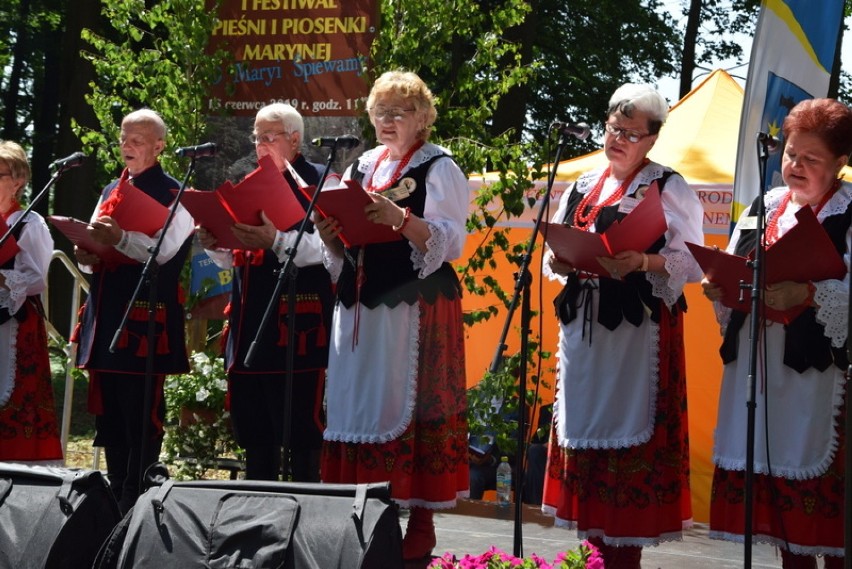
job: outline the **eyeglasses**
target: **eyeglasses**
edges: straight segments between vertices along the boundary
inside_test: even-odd
[[[123,136],[119,138],[119,146],[122,147],[126,145],[131,147],[136,148],[143,146],[150,143],[149,140],[140,136],[136,136],[126,137]]]
[[[651,134],[647,133],[643,133],[633,130],[620,128],[610,123],[605,123],[604,126],[606,132],[612,135],[616,138],[622,137],[630,143],[637,143]]]
[[[415,112],[416,109],[405,109],[398,107],[392,107],[388,108],[379,106],[369,110],[369,113],[372,118],[377,121],[382,121],[386,119],[390,119],[397,122],[402,122],[405,118],[405,113]]]
[[[288,131],[280,131],[282,132],[269,133],[265,133],[259,134],[253,133],[248,137],[252,143],[256,145],[265,143],[270,144],[274,143],[278,137],[285,135],[292,134]]]

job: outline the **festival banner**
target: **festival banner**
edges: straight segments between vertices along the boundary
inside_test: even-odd
[[[793,106],[805,99],[826,97],[836,46],[842,23],[844,0],[825,0],[815,3],[811,0],[763,0],[751,53],[739,134],[731,225],[732,229],[742,211],[748,208],[760,192],[760,177],[757,140],[758,133],[766,133],[782,139],[781,127],[784,119]],[[765,190],[782,184],[781,177],[781,153],[770,155],[767,161]]]
[[[371,46],[378,30],[379,0],[221,0],[219,11],[219,21],[210,41],[210,50],[222,49],[232,54],[233,62],[223,70],[220,80],[212,86],[208,106],[209,115],[221,111],[232,116],[253,116],[264,105],[275,102],[291,103],[303,116],[355,116],[363,113],[363,103],[368,93],[368,84],[364,75],[368,65]]]

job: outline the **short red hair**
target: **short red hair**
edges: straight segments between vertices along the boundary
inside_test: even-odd
[[[792,109],[783,122],[783,133],[786,140],[792,132],[800,132],[813,134],[821,139],[835,156],[849,156],[852,151],[852,111],[844,104],[829,98],[804,99]]]

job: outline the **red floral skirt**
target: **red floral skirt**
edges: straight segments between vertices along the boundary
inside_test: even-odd
[[[844,552],[844,479],[845,433],[844,426],[846,409],[845,405],[837,420],[839,426],[838,447],[833,460],[826,473],[818,477],[804,480],[796,480],[754,473],[753,482],[752,535],[755,541],[773,543],[794,553],[811,555],[824,554],[842,556]],[[711,496],[710,528],[713,533],[739,542],[744,534],[745,472],[726,470],[717,467],[714,473]]]
[[[659,379],[654,430],[649,442],[632,447],[613,449],[570,449],[559,446],[554,429],[551,433],[543,501],[545,509],[555,512],[558,524],[576,528],[582,537],[602,537],[608,545],[643,546],[680,538],[684,524],[692,518],[689,471],[688,425],[682,319],[662,309],[659,339]]]
[[[47,347],[47,339],[44,321],[31,304],[26,318],[18,325],[15,386],[10,399],[0,411],[0,461],[17,461],[26,462],[63,460],[56,415]]]
[[[377,444],[324,441],[322,455],[321,476],[325,483],[362,483],[390,481],[393,499],[405,506],[420,506],[432,508],[449,508],[455,505],[456,497],[468,491],[469,485],[464,344],[460,300],[448,300],[440,295],[435,304],[420,303],[419,353],[416,404],[411,424],[400,437],[386,443]]]

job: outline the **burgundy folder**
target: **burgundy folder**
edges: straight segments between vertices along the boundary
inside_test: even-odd
[[[217,238],[216,247],[226,249],[244,249],[247,247],[235,237],[231,229],[235,223],[254,225],[262,224],[260,212],[264,212],[278,230],[289,230],[304,218],[305,211],[285,179],[270,156],[265,156],[258,161],[259,166],[235,186],[227,181],[213,191],[185,190],[180,201],[193,217],[196,224],[203,227]]]
[[[358,182],[351,180],[346,180],[335,186],[322,189],[316,202],[315,207],[323,217],[333,217],[339,222],[342,228],[340,235],[341,239],[347,247],[359,246],[367,244],[389,242],[403,239],[400,234],[387,225],[374,223],[367,218],[364,208],[372,202],[371,198]],[[311,198],[316,189],[314,186],[299,187],[307,197]]]
[[[558,260],[570,264],[576,269],[589,273],[606,275],[610,274],[597,262],[596,257],[612,257],[619,252],[630,250],[642,252],[648,249],[668,228],[663,211],[658,185],[654,181],[647,190],[644,197],[624,219],[611,225],[604,233],[594,233],[556,223],[542,222],[542,232],[546,241]]]
[[[797,224],[766,250],[764,256],[765,281],[767,285],[787,281],[802,282],[844,278],[847,270],[842,258],[810,207],[803,207],[796,214]],[[751,287],[753,272],[749,260],[753,257],[753,253],[747,258],[731,254],[724,251],[691,243],[686,244],[709,280],[721,286],[723,295],[720,301],[723,305],[739,310],[749,312],[751,308]],[[767,318],[777,322],[789,323],[804,310],[804,306],[795,307],[787,311],[775,310],[767,306],[765,312]]]
[[[162,229],[169,212],[168,208],[139,189],[122,179],[118,187],[113,191],[118,193],[118,199],[109,200],[109,214],[123,230],[140,232],[152,236]],[[55,226],[78,247],[99,256],[102,261],[108,263],[134,263],[139,262],[117,251],[114,247],[101,244],[93,240],[89,232],[90,223],[71,217],[59,216],[48,216],[48,220]]]

